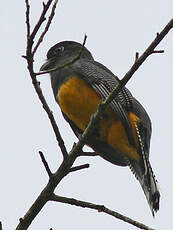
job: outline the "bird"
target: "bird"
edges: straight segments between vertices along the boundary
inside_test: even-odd
[[[150,143],[152,128],[151,121],[149,116],[144,108],[141,104],[126,87],[123,87],[115,98],[111,102],[103,113],[93,132],[85,143],[90,147],[104,159],[114,165],[121,166],[128,166],[140,184],[147,200],[153,216],[159,210],[160,194],[157,181],[153,172],[149,159]],[[52,89],[55,99],[59,106],[65,119],[69,124],[74,133],[79,139],[86,128],[92,116],[96,111],[100,102],[108,97],[112,91],[119,83],[120,79],[115,75],[105,66],[94,59],[92,54],[84,45],[74,41],[60,41],[48,50],[46,62],[41,66],[40,71],[43,72],[47,71],[50,75]]]

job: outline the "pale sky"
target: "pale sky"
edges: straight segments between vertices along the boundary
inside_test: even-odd
[[[56,170],[61,162],[62,157],[49,121],[33,88],[26,66],[26,62],[21,56],[25,54],[26,39],[25,16],[25,6],[24,1],[2,1],[0,8],[0,16],[1,38],[0,48],[1,52],[1,81],[0,88],[1,108],[0,131],[1,149],[0,174],[1,187],[0,204],[0,220],[3,224],[3,229],[10,230],[17,226],[19,218],[23,216],[47,183],[48,177],[37,152],[40,150],[44,153],[52,171]],[[161,194],[160,210],[153,219],[141,187],[128,168],[114,166],[99,157],[82,157],[77,160],[76,164],[90,163],[90,168],[73,173],[64,178],[56,190],[56,194],[99,204],[103,204],[107,207],[158,230],[172,228],[173,185],[172,178],[173,151],[172,146],[172,126],[173,110],[172,106],[173,92],[173,71],[172,67],[173,53],[173,29],[161,43],[157,49],[164,49],[166,53],[152,55],[135,74],[127,86],[135,97],[142,103],[151,117],[153,130],[151,142],[150,159],[154,171],[158,180]],[[134,62],[136,52],[142,53],[154,38],[173,16],[173,4],[171,0],[120,1],[110,0],[106,1],[94,0],[85,1],[77,0],[60,0],[57,6],[56,15],[50,29],[36,55],[34,65],[37,72],[46,59],[46,54],[49,48],[56,43],[63,40],[73,40],[82,43],[85,32],[88,36],[86,46],[92,53],[95,59],[108,67],[113,73],[122,78]],[[91,229],[113,229],[135,230],[135,227],[102,213],[93,210],[80,208],[64,204],[50,202],[46,205],[35,219],[29,229],[35,230],[62,229],[86,230]],[[50,107],[54,114],[68,150],[72,147],[73,143],[77,141],[69,126],[63,119],[59,108],[54,100],[48,75],[39,76],[41,87]],[[42,9],[42,0],[31,1],[31,23],[35,23]]]

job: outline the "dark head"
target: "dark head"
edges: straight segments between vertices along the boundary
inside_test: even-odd
[[[67,64],[73,60],[78,56],[82,48],[81,58],[93,59],[92,55],[91,54],[88,50],[88,49],[84,47],[83,48],[81,44],[73,41],[65,41],[58,43],[49,49],[48,53],[47,54],[47,61],[40,69],[40,71],[46,71],[57,67],[63,65],[67,63]]]

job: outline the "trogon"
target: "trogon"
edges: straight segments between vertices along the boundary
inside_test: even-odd
[[[143,107],[132,95],[125,86],[118,94],[116,98],[111,102],[101,117],[91,136],[88,139],[86,144],[89,146],[103,158],[115,165],[122,166],[129,166],[132,171],[141,185],[148,202],[153,215],[159,208],[160,195],[155,177],[149,161],[149,155],[151,132],[151,122],[147,113]],[[69,124],[77,137],[80,137],[86,128],[92,116],[96,111],[99,103],[106,98],[119,83],[120,80],[110,70],[100,63],[94,60],[93,56],[88,49],[79,43],[72,41],[63,41],[50,48],[47,54],[47,60],[39,71],[50,71],[51,83],[56,102],[58,103],[65,119]]]

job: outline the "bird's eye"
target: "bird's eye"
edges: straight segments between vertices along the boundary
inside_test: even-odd
[[[47,57],[48,59],[53,58],[62,54],[65,48],[63,47],[65,46],[58,46],[58,48],[56,44],[55,46],[50,49],[47,54]]]
[[[64,50],[64,46],[59,46],[61,47],[57,47],[55,50],[56,53],[63,52]]]

